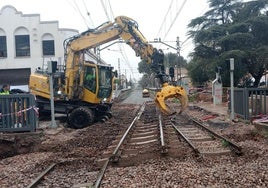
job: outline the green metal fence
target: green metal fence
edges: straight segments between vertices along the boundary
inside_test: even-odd
[[[257,116],[263,115],[267,115],[268,113],[268,89],[266,88],[235,88],[234,91],[234,113],[238,116],[243,118],[247,120],[249,120]],[[229,111],[231,105],[230,100],[230,96],[229,99]],[[230,90],[227,92],[230,93]]]
[[[38,119],[38,109],[36,108],[36,104],[34,95],[30,94],[11,94],[9,95],[0,95],[0,132],[27,132],[31,131],[32,132],[36,130]]]

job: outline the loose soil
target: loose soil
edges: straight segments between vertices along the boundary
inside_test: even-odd
[[[58,163],[58,172],[49,178],[47,185],[43,185],[43,187],[71,187],[76,184],[90,182],[94,179],[99,168],[95,161],[112,142],[118,134],[126,129],[137,113],[140,105],[125,104],[123,105],[116,101],[112,109],[113,113],[113,117],[104,123],[97,123],[89,127],[78,130],[67,128],[64,120],[57,120],[58,127],[53,129],[49,127],[51,121],[41,121],[40,126],[36,133],[13,134],[1,134],[0,137],[0,187],[25,187],[44,169],[52,163]],[[183,159],[165,158],[152,158],[145,161],[141,161],[139,165],[121,168],[113,168],[108,171],[102,185],[104,187],[268,187],[268,140],[265,136],[258,134],[253,125],[249,124],[228,122],[228,126],[210,126],[225,137],[235,142],[243,148],[243,155],[238,157],[237,156],[219,157],[206,159],[200,162],[189,154],[187,158]]]

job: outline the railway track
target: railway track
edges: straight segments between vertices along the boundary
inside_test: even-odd
[[[156,111],[155,107],[147,104],[137,117],[137,121],[133,122],[122,138],[114,151],[107,159],[95,184],[95,187],[100,187],[101,181],[104,176],[105,171],[108,167],[109,162],[116,162],[117,166],[126,166],[133,165],[137,162],[143,161],[150,158],[149,155],[158,156],[163,156],[163,154],[171,156],[177,156],[180,151],[175,148],[182,143],[180,143],[180,138],[182,138],[190,145],[194,152],[196,154],[200,157],[211,155],[225,155],[234,152],[240,155],[242,151],[240,147],[209,129],[203,124],[188,114],[184,115],[176,115],[171,119],[168,117],[162,117],[161,113]],[[129,135],[128,139],[124,139]],[[121,147],[120,153],[119,151],[119,147]],[[121,144],[125,141],[124,145]]]
[[[225,138],[214,131],[208,128],[208,125],[199,119],[187,113],[186,116],[187,117],[189,121],[187,122],[182,123],[179,115],[171,120],[173,128],[188,144],[193,150],[195,154],[202,157],[206,155],[206,156],[213,155],[224,155],[234,153],[238,155],[242,155],[241,148],[241,147],[226,138]]]
[[[151,158],[149,157],[158,153],[163,154],[166,152],[164,142],[163,132],[163,128],[162,123],[157,123],[161,120],[161,115],[159,111],[158,112],[153,103],[144,103],[141,107],[137,115],[123,135],[118,138],[114,142],[109,148],[102,156],[102,157],[98,162],[103,164],[102,168],[94,185],[95,188],[100,187],[101,182],[108,167],[109,162],[118,166],[127,166],[134,165],[139,162],[146,159]],[[161,140],[161,142],[158,141]]]
[[[239,155],[241,154],[241,148],[227,139],[207,128],[207,126],[189,113],[177,114],[171,117],[163,116],[156,108],[153,102],[147,102],[142,105],[137,114],[126,130],[126,131],[118,135],[112,143],[95,162],[100,166],[100,170],[96,175],[96,180],[97,181],[73,186],[74,187],[100,187],[103,179],[106,178],[105,173],[108,168],[110,168],[135,165],[143,161],[157,157],[169,156],[174,157],[180,156],[185,150],[188,154],[189,148],[186,148],[186,142],[198,157],[221,155],[227,155],[233,152]],[[41,181],[46,174],[51,172],[57,164],[52,164],[34,180],[28,188],[36,187]]]

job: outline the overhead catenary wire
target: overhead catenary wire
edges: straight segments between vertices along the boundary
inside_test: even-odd
[[[79,13],[79,14],[82,18],[84,22],[87,27],[88,29],[89,27],[88,23],[86,19],[83,15],[79,7],[76,2],[76,0],[73,0],[75,7],[75,11]],[[73,7],[74,7],[74,6],[73,5]]]
[[[169,7],[167,11],[160,27],[157,36],[154,38],[158,38],[162,40],[160,41],[165,41],[166,37],[168,36],[173,26],[179,15],[183,9],[185,4],[186,4],[187,0],[184,0],[178,9],[178,0],[176,0],[174,3],[174,0],[171,0]],[[172,12],[174,12],[174,9],[172,10],[173,7],[176,7],[175,13],[176,12],[175,16],[172,15]],[[163,45],[161,42],[159,45],[159,47]],[[170,20],[169,24],[168,26],[168,20],[169,20]],[[170,19],[168,19],[168,17],[169,15]],[[162,35],[161,33],[162,31]]]
[[[181,6],[176,14],[176,15],[172,22],[171,22],[170,26],[166,32],[163,38],[164,41],[166,37],[169,33],[174,24],[182,10],[183,10],[184,5],[186,4],[187,0],[184,0]]]
[[[104,0],[101,0],[101,2],[104,12],[106,16],[107,20],[111,21],[115,18],[114,17],[111,5],[109,0],[107,0],[109,5],[109,10],[110,10],[108,14],[108,9],[105,3],[104,4]]]
[[[171,0],[171,2],[168,9],[166,14],[160,27],[156,37],[154,38],[157,38],[160,34],[160,33],[166,22],[167,17],[169,13],[171,10],[173,3],[174,0]]]
[[[118,44],[120,50],[123,58],[125,61],[127,65],[130,69],[133,76],[133,69],[131,65],[130,64],[128,57],[126,53],[123,45]]]
[[[180,45],[181,50],[183,51],[184,48],[186,48],[191,44],[192,40],[190,40],[190,37],[187,37]]]
[[[110,0],[108,0],[109,7],[112,20],[113,18],[114,20],[114,15],[111,5]]]
[[[114,20],[114,16],[112,7],[110,1],[111,0],[107,0],[106,4],[105,2],[104,4],[104,0],[101,0],[101,3],[106,16],[109,21],[110,21]],[[129,62],[129,60],[124,48],[122,44],[121,46],[121,43],[118,43],[119,52],[121,53],[122,57],[127,65],[130,69],[133,76],[133,69]],[[108,3],[108,7],[107,5]]]
[[[170,4],[167,12],[162,23],[160,28],[158,32],[158,36],[154,38],[158,38],[162,40],[160,41],[164,41],[167,42],[165,40],[170,34],[172,27],[174,27],[175,23],[182,11],[186,4],[187,0],[181,1],[176,0],[177,4],[175,6],[175,2],[172,0]],[[189,47],[193,45],[192,40],[189,36],[184,36],[187,38],[181,43],[180,44],[180,51],[187,51],[188,49],[192,49]],[[207,10],[207,6],[201,10],[199,14],[201,15],[204,14],[204,11]],[[173,11],[174,13],[174,8],[171,11],[171,7],[177,7],[176,8],[176,15],[172,16]],[[171,22],[170,23],[168,30],[167,27],[167,23],[169,20]],[[177,2],[183,2],[179,5],[181,6],[177,5],[179,3]],[[162,43],[158,45],[161,46],[162,44]],[[184,38],[183,36],[182,38]]]
[[[193,43],[193,39],[192,41],[191,37],[188,37],[182,42],[180,48],[181,46],[181,51],[183,51],[187,49],[187,48],[191,48],[190,47]],[[205,7],[200,11],[199,16],[203,15],[206,11],[207,10],[207,6]]]
[[[93,27],[95,27],[95,25],[91,17],[90,12],[89,12],[86,4],[84,0],[82,1],[87,13],[87,15],[89,19],[92,24]]]

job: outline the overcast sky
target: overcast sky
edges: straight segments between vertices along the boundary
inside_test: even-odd
[[[187,58],[193,47],[190,41],[185,42],[187,38],[187,25],[190,20],[202,15],[208,10],[207,0],[109,0],[39,0],[0,0],[0,8],[6,5],[11,5],[24,14],[40,14],[41,21],[47,21],[58,20],[60,28],[69,28],[76,29],[82,32],[90,28],[96,27],[112,18],[112,14],[114,17],[122,15],[127,16],[137,21],[139,25],[139,30],[141,31],[148,41],[152,41],[156,38],[160,38],[170,45],[176,47],[176,38],[179,37],[181,44],[181,55]],[[121,54],[118,45],[114,45],[107,50],[103,50],[101,53],[102,58],[107,62],[113,65],[118,70],[118,61],[120,61],[120,68],[122,73],[127,73],[128,79],[131,71],[136,78],[141,76],[137,74],[137,70],[139,59],[135,57],[134,51],[132,51],[126,44],[121,48],[126,54],[128,58],[124,58]],[[168,52],[176,53],[176,51],[166,46],[160,46],[154,43],[153,45],[158,48],[162,48],[166,54]],[[108,12],[105,12],[103,7],[107,7]]]

